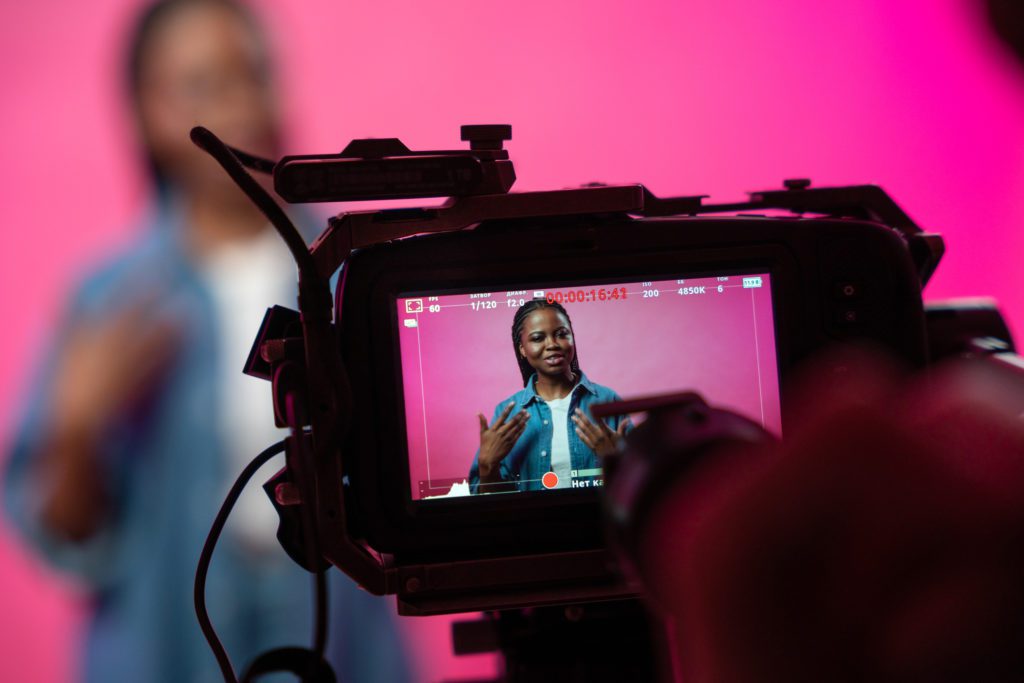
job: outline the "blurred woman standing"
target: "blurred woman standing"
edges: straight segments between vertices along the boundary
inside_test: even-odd
[[[230,144],[269,157],[277,152],[278,132],[267,45],[252,14],[232,0],[161,0],[142,13],[129,46],[127,82],[138,131],[152,173],[156,197],[137,242],[87,278],[74,295],[29,403],[7,467],[5,501],[10,515],[24,535],[52,564],[83,579],[94,598],[83,654],[84,681],[218,681],[221,675],[199,629],[192,605],[192,583],[202,542],[231,481],[249,459],[284,435],[274,427],[268,386],[239,372],[267,305],[294,302],[295,270],[287,250],[265,220],[211,158],[190,144],[188,129],[201,122]],[[213,559],[207,589],[209,610],[230,655],[239,669],[266,648],[307,643],[312,622],[309,577],[277,547],[274,511],[255,485],[239,503]],[[342,680],[402,681],[407,674],[389,603],[364,594],[345,579],[332,582],[331,658]]]

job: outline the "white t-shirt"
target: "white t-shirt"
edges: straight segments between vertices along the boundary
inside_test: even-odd
[[[202,276],[212,296],[217,325],[219,358],[217,383],[220,423],[218,427],[226,448],[225,467],[227,474],[224,491],[249,462],[264,449],[287,435],[287,430],[276,428],[274,422],[270,383],[243,374],[242,370],[267,308],[277,304],[295,308],[296,267],[287,248],[275,231],[269,227],[254,238],[223,246],[207,257],[201,265]],[[283,458],[276,458],[257,473],[246,487],[231,514],[226,529],[252,551],[261,555],[277,551],[277,516],[261,485],[283,465]]]
[[[569,422],[569,409],[573,394],[571,390],[564,398],[545,401],[551,410],[552,435],[550,459],[552,470],[558,477],[558,482],[555,488],[566,488],[571,486],[571,459],[568,436]]]

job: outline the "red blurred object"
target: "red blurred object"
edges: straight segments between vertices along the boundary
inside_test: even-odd
[[[677,644],[686,681],[903,681],[1020,680],[1024,675],[1024,464],[1024,386],[1018,377],[981,362],[946,367],[929,380],[911,379],[863,360],[850,365],[844,377],[818,377],[806,384],[800,426],[779,446],[720,455],[696,479],[679,483],[651,516],[640,549],[640,567],[654,600],[676,619]]]

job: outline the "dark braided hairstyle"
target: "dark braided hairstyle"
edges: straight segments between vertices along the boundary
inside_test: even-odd
[[[550,302],[545,299],[533,299],[518,308],[514,316],[511,332],[514,352],[522,375],[524,388],[528,383],[530,378],[535,372],[534,368],[528,362],[519,352],[520,340],[524,324],[528,316],[538,310],[545,308],[552,308],[565,317],[571,332],[572,328],[571,320],[565,308],[560,303]],[[577,351],[574,355],[570,368],[578,380],[581,375]]]

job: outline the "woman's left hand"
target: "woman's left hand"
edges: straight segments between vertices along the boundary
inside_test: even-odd
[[[617,453],[623,441],[628,420],[622,419],[614,432],[603,420],[598,420],[596,424],[588,418],[583,411],[577,409],[571,417],[576,427],[576,432],[586,445],[590,448],[601,458],[612,456]]]

